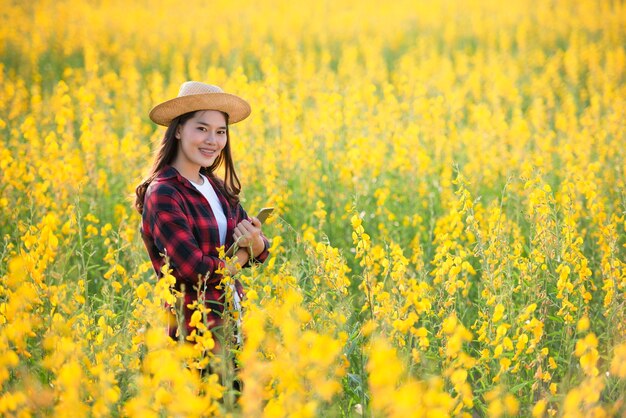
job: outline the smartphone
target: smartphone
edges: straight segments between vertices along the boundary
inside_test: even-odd
[[[258,218],[262,225],[263,224],[273,211],[275,209],[272,207],[265,207],[260,210],[257,215],[257,220]]]
[[[264,223],[273,211],[275,209],[272,207],[266,207],[261,209],[260,210],[256,217],[261,223],[262,224]],[[231,257],[233,256],[236,245],[232,244],[225,253],[226,256]]]

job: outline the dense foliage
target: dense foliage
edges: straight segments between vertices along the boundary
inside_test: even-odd
[[[4,416],[321,416],[624,416],[626,385],[626,157],[626,5],[619,1],[391,1],[224,1],[120,0],[3,2],[0,15],[0,412]],[[191,335],[189,344],[174,344],[164,335],[163,301],[173,299],[170,274],[157,281],[139,236],[139,215],[132,209],[134,189],[149,168],[153,150],[165,131],[146,118],[152,105],[175,96],[182,81],[191,79],[212,83],[247,99],[253,107],[251,118],[230,128],[234,157],[243,185],[243,204],[252,214],[265,205],[277,207],[263,231],[272,240],[271,257],[265,264],[237,274],[247,287],[244,346],[206,357],[215,343],[211,334]],[[194,372],[206,361],[229,366],[233,356],[242,369],[224,368],[226,378]],[[240,398],[227,388],[236,375],[245,382]],[[202,311],[194,318],[202,329]]]

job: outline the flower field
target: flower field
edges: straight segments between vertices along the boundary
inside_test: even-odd
[[[626,415],[626,6],[622,1],[563,0],[504,2],[486,0],[293,2],[288,0],[228,1],[0,0],[0,416],[187,417],[201,416],[290,417],[530,416],[537,417],[618,417]],[[222,353],[209,354],[216,341],[210,333],[189,336],[189,343],[174,343],[167,338],[162,305],[176,298],[169,273],[157,280],[139,234],[140,215],[133,209],[134,190],[150,167],[154,148],[165,132],[146,116],[153,105],[175,96],[184,80],[208,81],[249,100],[253,111],[249,119],[230,128],[235,163],[243,184],[242,203],[251,215],[266,205],[277,208],[263,230],[272,243],[267,263],[238,273],[247,290],[241,348],[226,344]],[[224,375],[196,373],[207,361],[224,371]],[[235,377],[244,382],[240,397],[230,388]],[[194,319],[202,329],[202,311]]]

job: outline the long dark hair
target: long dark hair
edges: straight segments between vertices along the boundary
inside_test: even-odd
[[[159,147],[155,154],[153,164],[149,174],[137,187],[135,191],[136,195],[135,206],[136,210],[141,214],[143,210],[145,196],[147,189],[150,184],[158,175],[161,170],[175,160],[178,152],[178,141],[175,136],[178,127],[183,125],[195,115],[196,111],[181,115],[171,121],[166,131]],[[221,112],[225,116],[227,141],[225,147],[210,167],[202,167],[200,172],[214,180],[216,185],[225,196],[231,205],[236,205],[239,201],[239,194],[241,189],[241,185],[235,170],[231,152],[229,131],[228,126],[228,114]],[[224,180],[219,180],[214,172],[224,163]]]

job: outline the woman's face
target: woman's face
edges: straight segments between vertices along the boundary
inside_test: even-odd
[[[194,116],[178,128],[175,135],[179,141],[178,146],[178,152],[175,161],[175,165],[188,170],[198,170],[202,167],[210,167],[225,147],[227,140],[227,129],[225,117],[221,112],[213,110],[197,111]]]

